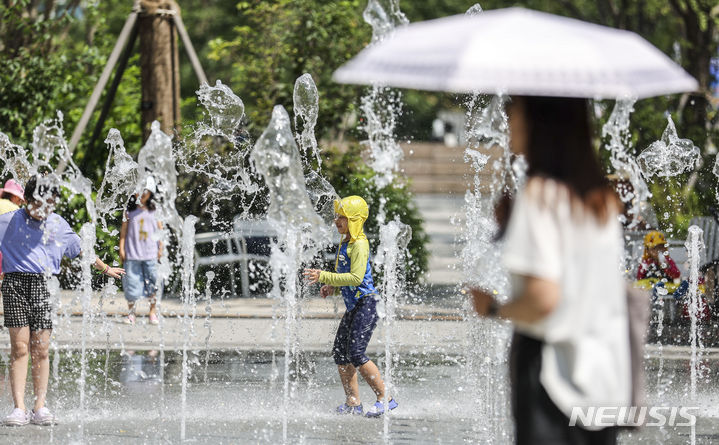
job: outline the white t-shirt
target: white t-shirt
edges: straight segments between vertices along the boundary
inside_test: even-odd
[[[564,414],[570,417],[573,407],[630,406],[631,379],[629,341],[625,284],[621,272],[621,260],[623,249],[621,226],[616,218],[610,217],[606,223],[598,222],[576,199],[572,200],[567,187],[551,180],[532,178],[515,201],[506,234],[503,261],[512,279],[513,294],[518,295],[523,287],[523,276],[531,276],[559,283],[561,294],[557,307],[545,318],[535,323],[516,323],[516,329],[521,333],[543,341],[540,381],[551,399]]]

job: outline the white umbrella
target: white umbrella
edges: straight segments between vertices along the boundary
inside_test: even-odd
[[[475,16],[460,15],[413,24],[399,29],[380,43],[368,47],[334,73],[334,79],[340,83],[373,84],[435,91],[501,93],[521,95],[602,98],[634,97],[638,98],[697,90],[697,81],[660,51],[635,33],[606,27],[577,20],[520,8],[509,8],[484,12]]]

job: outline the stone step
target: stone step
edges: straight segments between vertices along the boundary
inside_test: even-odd
[[[450,147],[441,143],[425,142],[415,142],[408,144],[401,144],[406,159],[455,159],[463,162],[465,148],[461,146]]]
[[[461,267],[461,261],[457,255],[461,252],[462,244],[456,245],[456,238],[462,231],[462,225],[452,224],[453,220],[461,224],[464,218],[462,207],[464,203],[464,190],[460,193],[440,195],[430,194],[415,194],[413,200],[424,221],[424,228],[430,239],[427,248],[430,254],[427,274],[425,278],[430,285],[454,285],[462,280]]]
[[[401,145],[405,155],[403,160],[400,164],[400,168],[403,173],[410,181],[410,189],[415,193],[463,193],[470,187],[473,182],[474,171],[464,159],[466,149],[462,146],[450,147],[440,143],[428,142],[415,142]],[[479,172],[485,180],[481,179],[483,184],[489,184],[489,172]],[[494,157],[498,157],[503,151],[498,148],[493,148],[490,153]]]
[[[399,164],[403,172],[409,177],[413,177],[423,175],[443,175],[464,176],[471,177],[473,172],[469,165],[454,160],[444,161],[417,159],[406,159]]]
[[[438,160],[449,159],[464,163],[465,150],[465,146],[448,146],[441,143],[431,142],[413,142],[408,144],[399,144],[403,150],[405,159],[436,159]],[[501,155],[503,151],[500,147],[494,146],[488,150],[480,149],[484,153],[488,153],[494,157]]]
[[[433,258],[442,258],[446,259],[457,260],[459,255],[461,251],[461,246],[456,247],[452,244],[446,244],[434,243],[430,242],[427,246],[428,250],[430,251]]]
[[[424,175],[420,176],[410,177],[410,190],[416,193],[432,193],[434,194],[449,193],[463,194],[470,187],[470,181],[465,179],[460,175],[456,176],[448,175]]]
[[[425,232],[429,234],[430,239],[430,243],[435,244],[454,245],[456,241],[461,234],[461,232],[451,233],[445,232],[441,232],[433,231],[430,229],[425,228]]]
[[[457,285],[463,281],[463,276],[462,272],[457,271],[453,270],[446,270],[432,269],[426,274],[425,278],[427,282],[433,285]]]

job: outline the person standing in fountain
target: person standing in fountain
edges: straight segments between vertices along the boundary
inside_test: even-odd
[[[123,279],[124,294],[128,304],[128,315],[125,322],[133,326],[136,318],[135,311],[135,303],[142,298],[148,298],[150,303],[149,318],[150,324],[157,325],[159,321],[156,308],[156,294],[158,290],[157,275],[157,266],[162,254],[162,243],[156,236],[162,228],[161,222],[157,221],[155,217],[155,204],[153,200],[156,192],[156,182],[152,176],[148,176],[145,186],[141,196],[134,195],[130,199],[122,222],[119,245],[119,253],[127,272]]]
[[[366,349],[378,319],[376,307],[378,296],[373,283],[371,268],[369,243],[363,231],[363,225],[369,214],[369,209],[364,199],[358,196],[350,196],[335,202],[335,224],[338,231],[342,236],[337,252],[334,273],[315,269],[305,269],[304,274],[310,284],[319,282],[324,284],[319,291],[323,299],[334,293],[336,286],[340,288],[347,310],[340,323],[333,345],[333,354],[347,400],[336,409],[339,414],[363,415],[363,410],[359,394],[357,370],[373,390],[377,399],[373,406],[366,412],[366,417],[378,417],[384,414],[385,385],[377,367],[366,355]],[[395,409],[398,405],[396,400],[389,398],[388,409]]]
[[[0,214],[2,214],[19,209],[20,206],[25,202],[24,197],[24,189],[19,183],[12,179],[10,179],[5,182],[4,188],[0,189]]]
[[[503,262],[510,274],[513,293],[508,303],[498,304],[491,289],[471,288],[474,307],[478,315],[511,320],[515,326],[510,355],[510,379],[517,444],[616,444],[617,427],[624,419],[598,416],[586,422],[574,412],[586,413],[591,407],[628,407],[631,403],[630,337],[625,283],[620,264],[623,252],[622,230],[618,217],[621,208],[619,200],[604,175],[592,145],[588,100],[583,99],[534,97],[515,97],[509,108],[512,151],[526,156],[528,167],[526,184],[517,194],[504,232]]]
[[[52,425],[57,421],[45,404],[49,375],[49,359],[48,352],[52,327],[52,307],[47,283],[49,276],[59,274],[62,257],[74,258],[81,254],[81,240],[62,217],[53,212],[60,189],[38,183],[38,177],[32,177],[25,186],[24,196],[28,204],[26,208],[0,215],[0,250],[3,254],[2,265],[5,275],[1,289],[3,298],[4,324],[9,330],[11,347],[10,380],[14,405],[13,411],[5,419],[4,424],[10,426],[21,426],[30,423],[38,425]],[[28,366],[28,351],[32,362],[31,370],[35,397],[32,413],[26,410],[24,397]],[[95,258],[94,267],[106,275],[117,278],[124,273],[124,269],[108,266],[99,258]]]
[[[0,215],[13,211],[18,210],[24,202],[24,190],[22,186],[13,179],[8,179],[5,183],[4,188],[0,189]],[[2,269],[1,265],[2,261],[2,255],[0,252],[0,277],[2,277]]]

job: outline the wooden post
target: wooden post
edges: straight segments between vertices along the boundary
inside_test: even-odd
[[[155,120],[159,121],[164,132],[171,135],[175,128],[179,128],[180,116],[180,102],[179,57],[177,43],[177,32],[173,18],[174,14],[179,14],[179,7],[171,0],[141,0],[141,12],[137,22],[140,40],[140,56],[142,95],[141,110],[141,120],[143,132],[143,142],[149,137],[151,123]]]

